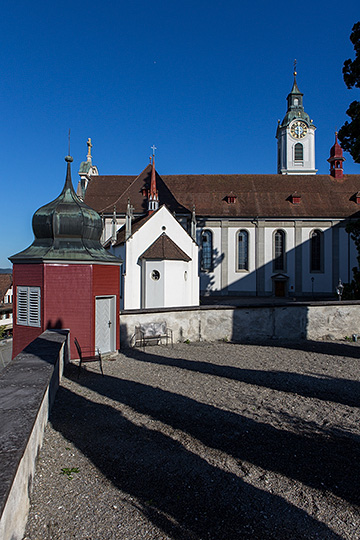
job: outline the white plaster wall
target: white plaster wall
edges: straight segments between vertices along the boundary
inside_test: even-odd
[[[282,273],[289,276],[288,285],[289,289],[294,286],[295,268],[295,227],[282,227],[279,221],[279,226],[273,227],[265,227],[264,239],[265,245],[265,291],[268,293],[272,293],[273,289],[273,283],[272,276],[278,273]],[[285,233],[286,264],[285,271],[273,271],[273,252],[274,234],[276,230],[283,230]]]
[[[242,226],[243,227],[230,227],[228,233],[228,255],[227,259],[229,292],[243,293],[256,292],[255,255],[255,228]],[[245,229],[248,233],[249,267],[248,271],[242,270],[237,270],[238,250],[238,232]]]
[[[211,226],[209,227],[199,227],[197,230],[197,242],[200,247],[201,245],[201,234],[204,230],[208,230],[212,232],[213,236],[213,248],[214,266],[212,272],[203,272],[199,270],[200,274],[200,287],[203,292],[211,290],[211,292],[220,291],[222,287],[221,284],[221,265],[223,264],[221,261],[222,254],[221,245],[221,227],[217,226]],[[209,284],[211,285],[209,289]]]
[[[308,293],[312,293],[312,283],[311,278],[314,277],[314,293],[321,293],[332,292],[332,229],[329,227],[324,227],[320,224],[312,227],[303,226],[302,231],[303,254],[302,283],[303,292]],[[310,241],[310,233],[315,229],[323,232],[324,248],[324,272],[310,272],[310,250],[311,246]]]
[[[198,246],[174,217],[170,213],[165,206],[162,206],[143,226],[130,237],[126,243],[126,254],[122,254],[125,265],[124,288],[124,299],[123,303],[124,309],[139,309],[141,306],[141,282],[142,278],[141,265],[139,258],[152,243],[164,232],[192,259],[188,264],[188,268],[189,290],[191,290],[191,303],[186,305],[199,305],[199,299],[198,252]],[[120,254],[120,250],[118,246],[114,250],[115,255]]]
[[[286,167],[290,173],[301,174],[306,174],[306,170],[315,170],[315,128],[309,126],[308,133],[304,139],[294,140],[290,134],[290,127],[287,127],[286,134]],[[294,162],[294,145],[299,142],[303,145],[303,156],[304,158],[302,162]]]

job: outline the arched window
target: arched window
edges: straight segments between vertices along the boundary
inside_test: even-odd
[[[294,153],[294,157],[295,161],[302,161],[303,159],[303,146],[301,143],[297,143],[295,144]]]
[[[211,271],[213,267],[213,245],[212,232],[209,230],[204,230],[201,235],[201,270]]]
[[[323,235],[322,231],[318,230],[313,230],[310,235],[310,272],[319,272],[323,271]]]
[[[238,234],[238,270],[249,270],[248,257],[248,232],[245,230],[240,230]]]
[[[273,250],[274,256],[273,267],[274,271],[284,271],[286,266],[285,262],[285,232],[281,230],[277,230],[274,235],[274,246]]]

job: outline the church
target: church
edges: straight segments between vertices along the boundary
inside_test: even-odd
[[[185,305],[196,305],[196,273],[200,278],[200,295],[263,297],[323,298],[333,296],[339,280],[350,282],[352,278],[352,268],[357,264],[355,247],[345,228],[349,220],[360,218],[360,175],[346,175],[343,168],[344,156],[336,134],[329,158],[329,175],[318,175],[315,163],[315,125],[304,109],[303,95],[299,90],[295,70],[293,85],[287,97],[287,110],[276,131],[278,174],[211,174],[195,175],[187,174],[161,175],[155,170],[155,155],[138,176],[109,175],[103,177],[92,163],[91,142],[89,138],[87,160],[80,165],[77,195],[101,215],[103,220],[102,242],[114,255],[123,257],[121,294],[123,309],[151,307],[151,300],[146,299],[145,275],[152,275],[153,280],[160,282],[164,266],[171,253],[181,265],[181,288],[186,275],[191,283]],[[148,243],[132,254],[132,259],[126,256],[126,245],[152,220],[155,225],[145,233]],[[126,285],[136,273],[136,279],[130,291]],[[171,301],[167,305],[180,305]],[[173,281],[169,287],[177,287]],[[161,219],[155,217],[160,211]],[[130,294],[137,299],[130,300]],[[163,244],[166,240],[167,252]]]

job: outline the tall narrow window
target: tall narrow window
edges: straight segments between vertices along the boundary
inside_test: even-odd
[[[285,270],[285,233],[281,230],[277,230],[274,235],[274,261],[273,265],[274,271],[281,271]]]
[[[247,270],[249,269],[248,260],[248,232],[245,230],[241,230],[238,234],[238,270]]]
[[[303,159],[303,146],[301,143],[297,143],[295,144],[294,153],[294,157],[295,161],[302,161]]]
[[[310,251],[311,249],[310,258],[310,272],[321,272],[323,268],[323,235],[322,231],[318,230],[314,230],[310,236]]]
[[[40,287],[35,287],[17,286],[17,324],[26,326],[39,327],[41,326],[40,321],[41,321],[40,314],[40,301],[41,297],[40,292]]]
[[[201,270],[210,271],[212,270],[213,262],[213,248],[212,233],[209,229],[202,232],[201,239]]]

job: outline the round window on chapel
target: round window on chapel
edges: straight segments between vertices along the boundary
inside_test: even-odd
[[[151,278],[155,281],[158,281],[160,278],[160,272],[157,270],[153,270],[151,274]]]

